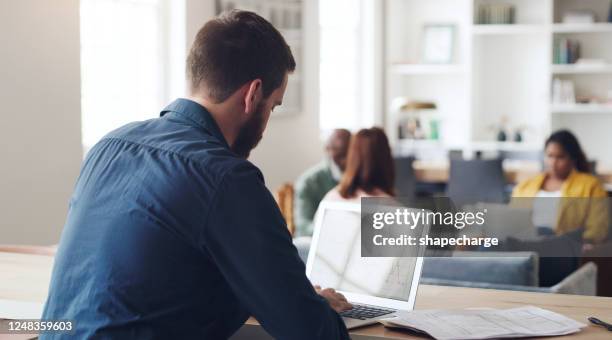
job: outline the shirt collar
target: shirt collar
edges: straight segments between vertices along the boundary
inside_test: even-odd
[[[191,100],[182,98],[178,98],[161,111],[160,117],[162,117],[169,113],[181,117],[186,118],[193,123],[207,131],[222,142],[226,148],[230,148],[218,125],[208,110],[203,106]]]

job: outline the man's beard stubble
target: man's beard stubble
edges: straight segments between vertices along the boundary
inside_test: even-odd
[[[264,113],[263,115],[264,106],[261,102],[257,107],[252,117],[242,126],[236,139],[231,148],[233,152],[237,154],[237,155],[246,159],[249,157],[250,153],[257,145],[262,138],[265,122],[263,121]]]

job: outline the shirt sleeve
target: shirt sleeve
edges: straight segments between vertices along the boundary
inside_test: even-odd
[[[283,339],[348,339],[348,333],[341,318],[329,305],[326,300],[318,295],[305,275],[305,267],[292,243],[291,238],[281,214],[272,196],[265,186],[260,171],[249,163],[245,162],[231,170],[226,174],[218,190],[206,225],[203,231],[201,243],[208,252],[237,297],[273,338]]]

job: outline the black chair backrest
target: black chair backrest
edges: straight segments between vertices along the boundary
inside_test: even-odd
[[[416,182],[414,170],[413,165],[415,158],[414,156],[410,156],[406,157],[397,157],[394,159],[395,167],[395,185],[396,193],[397,197],[413,199],[416,195]]]
[[[482,160],[483,159],[470,160],[463,160],[451,159],[450,168],[450,173],[447,192],[449,197],[458,208],[466,204],[472,204],[480,202],[503,203],[506,201],[506,192],[505,194],[506,181],[502,167],[502,159]]]

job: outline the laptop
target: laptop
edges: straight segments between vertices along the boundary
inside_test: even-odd
[[[308,277],[312,283],[327,288],[332,288],[344,295],[354,308],[341,314],[347,328],[350,329],[375,323],[380,320],[394,317],[397,311],[408,311],[413,309],[423,262],[424,247],[406,247],[407,252],[413,252],[406,257],[361,257],[361,204],[338,202],[322,202],[316,215],[314,232],[306,267]],[[414,230],[422,236],[427,232],[428,226]]]

